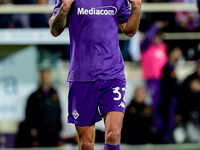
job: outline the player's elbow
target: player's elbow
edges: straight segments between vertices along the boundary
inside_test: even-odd
[[[136,33],[138,31],[132,31],[130,32],[124,32],[124,34],[130,37],[133,37]]]
[[[56,37],[60,35],[57,31],[51,29],[50,32],[54,37]]]
[[[139,28],[135,26],[130,28],[130,26],[129,28],[126,24],[122,27],[124,27],[123,30],[124,34],[130,37],[133,37],[136,33],[138,29]]]
[[[65,29],[60,30],[56,30],[52,28],[50,28],[50,33],[55,37],[59,36],[63,31]]]
[[[60,28],[55,27],[54,20],[55,20],[55,16],[54,16],[52,17],[51,17],[49,21],[50,33],[55,37],[59,36],[62,32],[64,29],[65,28],[60,29]]]

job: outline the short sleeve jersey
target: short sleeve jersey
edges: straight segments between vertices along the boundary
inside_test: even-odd
[[[129,17],[131,12],[128,1],[126,0],[75,0],[70,9],[70,12],[68,16],[68,23],[70,39],[70,61],[69,72],[67,81],[72,82],[82,82],[95,81],[99,79],[107,80],[114,79],[125,79],[124,67],[124,63],[119,46],[118,31],[118,24],[126,23]],[[63,0],[58,0],[53,12],[53,16],[58,12]]]

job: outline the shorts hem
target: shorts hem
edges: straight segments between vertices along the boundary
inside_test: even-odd
[[[99,119],[99,120],[94,121],[96,122],[90,123],[81,123],[77,121],[71,121],[73,120],[69,121],[68,119],[68,123],[69,123],[79,126],[91,126],[97,122],[101,121],[103,119]]]
[[[123,110],[110,110],[106,111],[100,115],[102,116],[102,117],[106,115],[107,113],[112,112],[122,112],[124,114],[125,113],[125,109]]]

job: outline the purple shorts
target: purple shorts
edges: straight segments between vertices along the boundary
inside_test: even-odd
[[[124,113],[125,111],[126,106],[125,97],[125,93],[126,81],[122,80],[118,80],[117,79],[113,80],[98,80],[94,82],[72,82],[70,83],[68,100],[68,123],[73,123],[80,126],[90,126],[96,122],[102,119],[103,116],[107,113],[113,111],[118,111]]]

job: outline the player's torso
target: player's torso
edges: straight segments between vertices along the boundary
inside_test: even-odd
[[[124,78],[124,74],[120,74],[123,70],[123,62],[120,51],[119,47],[118,32],[118,20],[119,12],[122,6],[123,6],[124,0],[75,0],[71,8],[70,13],[68,17],[68,21],[70,36],[71,55],[70,64],[70,69],[68,79],[68,81],[90,81],[98,79]]]

